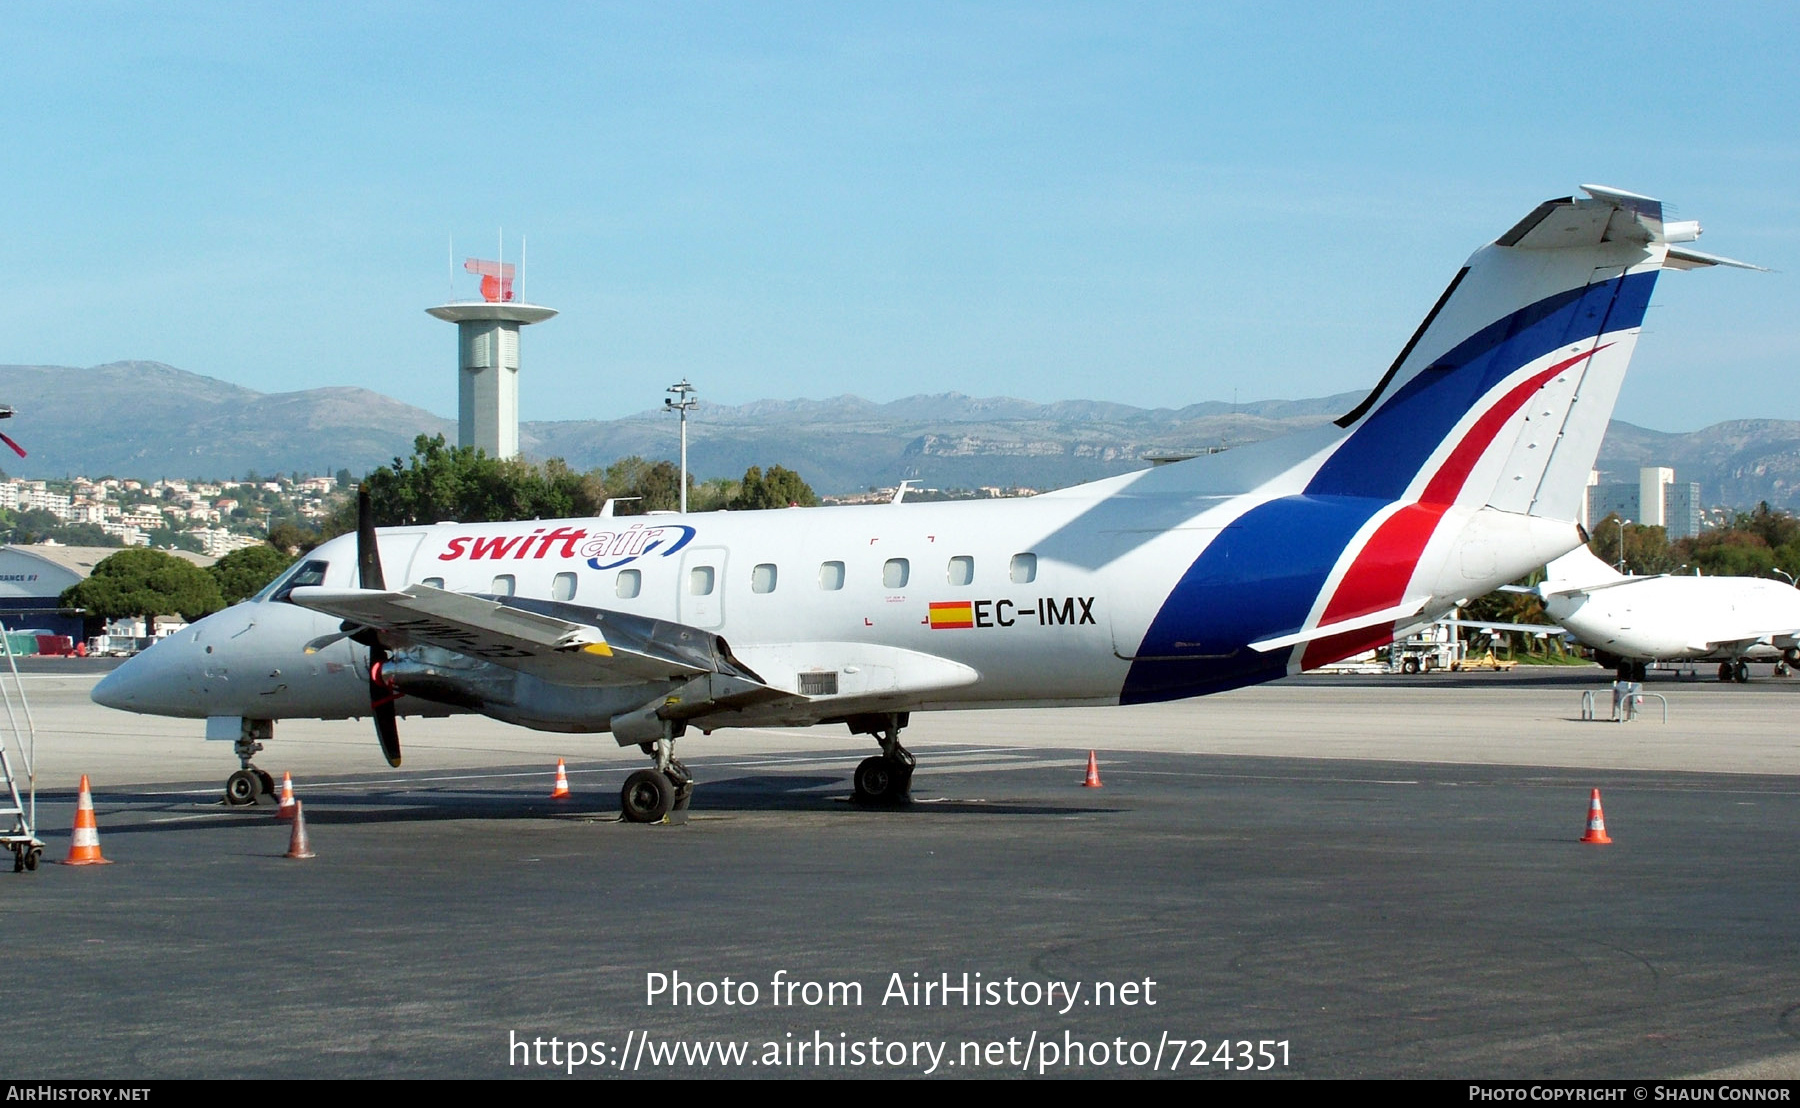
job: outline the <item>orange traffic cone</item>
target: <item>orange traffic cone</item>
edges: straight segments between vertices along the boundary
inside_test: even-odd
[[[1593,788],[1591,795],[1586,832],[1580,841],[1586,843],[1608,844],[1612,842],[1606,831],[1599,788]]]
[[[291,859],[309,859],[317,856],[311,849],[305,825],[302,803],[296,800],[294,804],[293,825],[288,852],[284,856]]]
[[[566,774],[564,760],[559,757],[556,773],[556,777],[551,799],[561,799],[571,797],[571,792]]]
[[[284,771],[283,782],[276,819],[284,822],[291,821],[294,817],[297,807],[297,802],[293,790],[290,773]]]
[[[1086,776],[1082,787],[1095,788],[1103,787],[1099,774],[1095,752],[1091,750],[1087,766]]]
[[[81,776],[78,804],[75,816],[70,850],[64,864],[75,865],[109,864],[109,860],[102,857],[88,776]]]

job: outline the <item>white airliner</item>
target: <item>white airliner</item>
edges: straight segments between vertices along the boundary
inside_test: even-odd
[[[881,747],[854,772],[854,795],[867,804],[905,800],[915,762],[899,740],[911,712],[946,709],[1131,704],[1200,696],[1279,678],[1368,650],[1581,544],[1576,515],[1659,271],[1735,263],[1691,250],[1698,223],[1665,221],[1659,200],[1588,185],[1584,197],[1547,200],[1465,263],[1367,398],[1338,420],[1318,429],[1025,499],[387,528],[363,527],[320,546],[253,599],[205,619],[121,666],[93,689],[98,703],[137,712],[208,718],[208,732],[233,736],[243,768],[228,781],[227,797],[250,802],[269,784],[249,760],[281,717],[372,717],[390,763],[401,761],[396,716],[470,712],[550,732],[605,732],[653,757],[621,790],[625,817],[653,822],[687,801],[693,782],[674,750],[686,730],[844,723]]]
[[[1617,666],[1621,680],[1642,680],[1646,663],[1656,661],[1717,661],[1720,680],[1747,681],[1749,660],[1800,662],[1800,590],[1781,582],[1755,578],[1720,576],[1627,576],[1600,560],[1584,545],[1547,565],[1545,582],[1533,589],[1542,597],[1547,613],[1580,642],[1595,649],[1603,664]]]

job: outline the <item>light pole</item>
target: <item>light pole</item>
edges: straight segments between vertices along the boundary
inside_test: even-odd
[[[696,408],[698,403],[692,396],[696,390],[685,377],[677,384],[664,390],[677,395],[673,398],[665,398],[665,411],[679,412],[680,421],[680,472],[679,511],[684,515],[687,510],[687,434],[686,425],[688,412]]]
[[[1622,575],[1625,571],[1625,524],[1623,518],[1615,517],[1619,533],[1618,570]]]

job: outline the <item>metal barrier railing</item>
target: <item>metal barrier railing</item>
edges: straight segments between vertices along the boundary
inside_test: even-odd
[[[1613,700],[1611,722],[1629,722],[1636,719],[1643,706],[1645,697],[1653,697],[1661,704],[1662,723],[1668,723],[1668,700],[1661,694],[1644,692],[1639,682],[1616,682],[1613,689]],[[1595,694],[1592,689],[1582,693],[1581,717],[1585,722],[1597,719]]]

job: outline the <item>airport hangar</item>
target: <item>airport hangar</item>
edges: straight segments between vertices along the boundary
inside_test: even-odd
[[[37,544],[0,546],[0,620],[10,631],[39,630],[50,634],[65,635],[80,643],[103,631],[102,621],[61,605],[60,598],[65,590],[87,579],[100,561],[124,548]],[[164,551],[203,567],[213,564],[216,559],[182,550]]]

